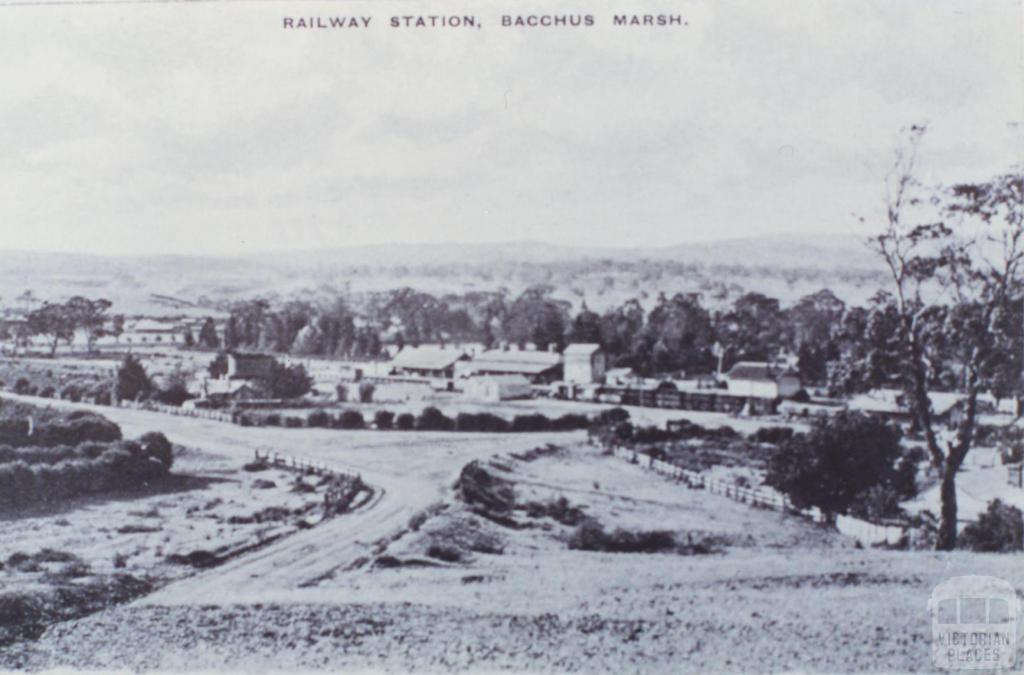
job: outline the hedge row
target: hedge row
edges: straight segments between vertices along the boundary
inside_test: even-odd
[[[5,403],[0,409],[0,444],[14,447],[31,446],[41,447],[74,446],[88,442],[111,443],[122,439],[120,427],[103,416],[84,411],[76,411],[65,413],[23,404],[13,404]]]
[[[113,491],[134,489],[166,475],[171,467],[171,445],[161,433],[151,433],[136,441],[120,441],[104,446],[100,444],[84,444],[75,448],[66,448],[66,457],[55,463],[51,461],[58,448],[4,448],[5,457],[13,455],[15,460],[0,462],[0,507],[6,508],[41,503],[52,503],[79,496]]]
[[[519,432],[564,431],[588,428],[590,422],[586,415],[568,414],[555,418],[550,418],[542,414],[517,415],[511,420],[489,413],[459,413],[454,418],[446,415],[437,407],[427,407],[418,416],[408,413],[396,414],[388,409],[375,412],[372,424],[377,430],[483,432]],[[315,410],[304,417],[276,413],[242,412],[235,415],[235,422],[243,426],[282,426],[291,428],[310,427],[349,429],[365,429],[370,425],[358,410],[346,410],[335,416],[325,410]]]
[[[112,382],[108,380],[97,383],[82,380],[57,386],[44,384],[37,385],[32,383],[28,378],[22,377],[16,380],[11,387],[11,391],[17,394],[42,397],[43,398],[57,398],[77,402],[87,399],[102,405],[110,405]],[[4,383],[0,383],[0,388],[4,388]]]

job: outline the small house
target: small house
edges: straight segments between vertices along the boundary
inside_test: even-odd
[[[732,395],[767,399],[788,398],[799,392],[801,388],[801,381],[793,370],[782,370],[766,362],[737,362],[725,376],[728,393]]]
[[[272,376],[274,357],[266,354],[227,352],[227,370],[225,377],[229,380],[249,380],[268,381]]]
[[[528,398],[532,397],[532,387],[528,379],[521,375],[475,375],[468,378],[463,385],[464,396],[483,401],[492,402]]]

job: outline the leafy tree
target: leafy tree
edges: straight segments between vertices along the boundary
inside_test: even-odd
[[[304,367],[300,364],[288,366],[281,364],[275,360],[271,368],[270,389],[272,398],[288,399],[299,398],[310,392],[313,380],[307,373]]]
[[[827,363],[827,376],[829,388],[836,394],[850,394],[865,391],[884,386],[897,387],[902,385],[903,362],[898,329],[899,320],[889,294],[882,292],[873,297],[870,308],[852,308],[847,312],[837,338],[838,358]]]
[[[302,328],[298,333],[291,347],[291,352],[298,355],[312,355],[323,354],[325,341],[324,337],[316,325],[310,324]]]
[[[676,294],[670,300],[661,295],[657,306],[648,315],[646,324],[634,340],[632,347],[632,361],[635,368],[646,374],[654,374],[680,370],[691,371],[706,371],[711,369],[716,360],[711,351],[715,341],[715,333],[710,314],[701,304],[697,294]]]
[[[603,345],[602,330],[602,323],[600,315],[590,310],[584,301],[580,311],[574,319],[568,335],[568,341],[572,343],[594,343]]]
[[[225,376],[228,371],[228,359],[225,352],[220,352],[208,365],[207,369],[211,378],[219,378]]]
[[[210,349],[215,349],[220,346],[220,342],[215,323],[212,317],[207,317],[204,322],[200,330],[198,341],[199,347]]]
[[[785,312],[786,341],[799,357],[799,368],[804,380],[808,382],[823,383],[827,380],[829,362],[838,358],[839,352],[838,341],[846,308],[845,304],[829,290],[825,289],[801,298],[795,305]]]
[[[643,328],[645,320],[645,312],[637,299],[631,299],[619,307],[608,311],[602,316],[600,332],[605,349],[611,354],[616,356],[616,365],[635,366],[630,357],[631,350],[637,336]]]
[[[1017,168],[986,182],[956,185],[943,191],[925,190],[915,177],[918,149],[926,128],[911,127],[906,143],[898,149],[893,169],[888,178],[885,228],[872,245],[889,270],[906,385],[917,425],[923,433],[933,464],[940,472],[941,513],[936,549],[951,550],[956,546],[957,495],[956,476],[975,440],[979,396],[984,390],[1006,386],[1004,370],[1015,362],[1014,352],[1020,352],[1020,325],[1006,319],[1013,316],[1015,304],[1024,301],[1024,172]],[[940,440],[939,423],[933,415],[928,392],[936,363],[955,368],[958,388],[964,395],[963,410],[949,440]]]
[[[74,296],[65,303],[65,309],[74,328],[84,330],[87,337],[87,347],[89,352],[93,351],[97,339],[105,334],[106,313],[112,305],[110,301],[103,299],[92,300],[81,296]]]
[[[74,317],[65,305],[47,303],[29,313],[26,320],[28,330],[31,335],[46,335],[50,345],[50,357],[54,356],[61,340],[69,343],[74,339],[75,321]]]
[[[523,345],[528,342],[533,342],[539,350],[544,350],[552,346],[559,350],[565,347],[566,328],[569,322],[569,303],[551,298],[552,288],[547,286],[536,286],[526,290],[509,306],[503,327],[504,335],[509,341]]]
[[[757,361],[768,361],[775,357],[783,344],[783,334],[785,326],[785,316],[780,307],[779,300],[754,292],[750,292],[743,295],[736,300],[731,310],[719,318],[717,329],[719,339],[729,347],[732,361],[752,360]]]
[[[1021,510],[998,499],[994,499],[989,504],[986,512],[979,514],[977,521],[967,525],[961,535],[961,547],[979,552],[1011,552],[1024,550],[1024,522]]]
[[[798,508],[814,506],[829,514],[845,513],[857,502],[868,497],[868,492],[879,486],[891,487],[905,499],[913,495],[913,484],[907,484],[907,470],[901,466],[900,429],[883,421],[855,412],[843,411],[832,418],[819,421],[808,434],[799,434],[783,444],[770,460],[765,482],[787,494]]]
[[[152,382],[138,358],[131,354],[126,354],[116,376],[115,392],[117,400],[137,400],[141,397],[149,394],[153,389]]]

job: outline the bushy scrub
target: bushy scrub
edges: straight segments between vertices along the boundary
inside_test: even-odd
[[[676,540],[673,533],[665,530],[633,531],[619,529],[609,532],[595,519],[587,519],[574,531],[568,542],[569,548],[579,550],[618,553],[655,553],[676,550]]]
[[[511,426],[509,422],[500,416],[490,413],[460,413],[456,416],[455,425],[456,430],[461,431],[492,432],[505,432],[510,430]]]
[[[374,416],[374,424],[378,430],[389,430],[393,428],[395,419],[395,415],[393,412],[386,410],[378,410]]]
[[[432,406],[424,409],[416,420],[415,429],[422,431],[452,431],[455,427],[455,422],[436,407]]]
[[[361,413],[355,410],[345,410],[340,415],[337,422],[337,426],[342,429],[361,429],[365,428],[365,421]]]
[[[589,419],[586,415],[569,413],[561,416],[552,420],[550,427],[553,431],[563,431],[587,429],[590,423]]]
[[[331,423],[331,417],[325,410],[318,410],[310,413],[307,418],[307,425],[310,427],[328,427]]]
[[[514,432],[529,432],[548,431],[551,427],[551,421],[545,416],[541,414],[531,414],[527,415],[518,415],[513,418],[510,429]]]
[[[410,431],[416,428],[416,417],[410,413],[403,413],[398,415],[395,421],[395,428],[402,431]]]
[[[52,503],[78,496],[134,488],[167,475],[173,461],[173,448],[165,436],[159,433],[148,433],[136,441],[122,440],[120,427],[101,416],[83,410],[66,414],[33,406],[4,404],[0,411],[0,508],[12,508],[38,503]]]
[[[1014,552],[1024,550],[1024,523],[1021,510],[996,499],[990,502],[987,511],[979,515],[976,522],[968,524],[958,538],[958,547],[979,552]]]

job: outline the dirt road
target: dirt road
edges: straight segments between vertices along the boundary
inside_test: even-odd
[[[120,425],[126,439],[154,430],[163,432],[172,442],[245,461],[252,459],[254,450],[273,451],[314,462],[325,462],[358,472],[376,492],[374,499],[355,512],[323,522],[315,528],[294,534],[265,548],[166,587],[139,602],[151,604],[210,604],[331,601],[330,592],[317,587],[315,582],[370,554],[375,543],[402,530],[412,516],[440,499],[450,489],[462,467],[469,461],[501,453],[526,451],[549,442],[562,443],[582,441],[582,432],[514,434],[348,431],[325,429],[292,429],[239,426],[196,418],[171,416],[160,413],[17,396],[4,392],[1,397],[36,404],[96,411]]]

